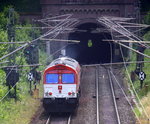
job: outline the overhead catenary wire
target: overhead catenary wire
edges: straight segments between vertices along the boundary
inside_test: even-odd
[[[18,82],[10,89],[9,90],[0,100],[1,103],[4,99],[10,92],[17,84]],[[12,71],[14,67],[12,68],[11,68],[10,72],[7,74],[5,79],[7,79],[10,74]]]
[[[143,45],[140,41],[142,41],[128,30],[121,25],[118,24],[116,20],[116,22],[112,21],[111,20],[110,18],[106,17],[102,17],[98,19],[98,21],[111,29],[112,29],[111,31],[112,33],[112,30],[113,30],[119,33],[133,41],[135,40],[139,41],[138,43],[147,48],[149,48],[149,46],[147,47],[143,42]],[[134,51],[135,52],[136,52],[141,55],[146,56],[144,57],[150,58],[150,56],[149,56],[138,51],[130,47],[119,42],[116,42],[118,41],[113,39],[114,42],[118,43],[118,44],[123,46]],[[120,26],[119,28],[115,28],[115,25]],[[131,37],[132,35],[133,37],[134,38]],[[113,21],[113,18],[112,19]]]
[[[108,73],[109,80],[111,91],[113,97],[113,101],[114,105],[117,118],[117,124],[121,124],[120,116],[118,110],[117,102],[116,101],[116,97],[114,91],[114,89],[111,77],[110,76],[110,72],[108,70],[107,74]]]
[[[10,69],[9,73],[8,73],[5,78],[4,76],[2,80],[6,80],[10,74],[13,70],[18,71],[18,66],[20,65],[15,65],[15,62]],[[6,68],[9,66],[5,66],[5,67],[2,68],[4,68],[8,69]],[[4,98],[10,93],[8,91],[8,93]],[[21,57],[19,58],[22,58],[22,54]],[[1,68],[3,66],[0,67]],[[9,62],[9,61],[8,60],[8,62]],[[20,60],[20,62],[21,62],[21,61]],[[11,91],[11,90],[10,89],[10,91]]]
[[[50,37],[52,38],[57,36],[55,35],[57,35],[66,28],[66,25],[68,29],[68,26],[71,26],[77,23],[74,23],[78,20],[75,20],[71,22],[67,21],[68,18],[72,16],[70,14],[68,17],[64,19],[54,27],[55,28],[48,31],[44,34],[37,38],[33,40],[28,42],[17,48],[13,51],[7,54],[0,58],[0,60],[2,60],[11,55],[26,47],[30,45],[36,41],[37,41],[42,38],[47,37],[45,36],[52,35]]]
[[[19,65],[7,66],[1,66],[0,68],[15,68],[18,67],[16,68],[23,67],[31,67],[40,66],[44,64],[32,64],[30,65]]]
[[[150,56],[138,51],[139,50],[136,50],[130,47],[119,42],[115,42],[122,46],[131,50],[145,57],[150,58]]]
[[[75,40],[70,40],[58,39],[49,39],[43,38],[39,40],[53,41],[61,41],[68,42],[72,42],[79,43],[81,41]]]
[[[149,116],[144,107],[135,89],[130,76],[129,72],[125,63],[124,62],[125,71],[126,69],[127,75],[128,77],[133,90],[136,96],[136,97],[138,100],[144,112],[144,113],[146,116],[149,122]],[[120,49],[123,60],[125,62],[125,60],[122,50],[121,46],[120,45]]]
[[[140,124],[142,124],[137,114],[134,109],[134,108],[130,102],[128,98],[128,97],[123,89],[119,83],[119,82],[114,75],[112,71],[112,68],[111,71],[110,71],[116,81],[117,84],[121,90],[125,97],[132,110],[134,113]]]
[[[4,96],[0,99],[0,101],[1,103],[4,99],[10,92],[19,82],[18,82],[16,83],[15,84]]]
[[[88,66],[86,67],[91,66],[95,66],[104,65],[106,66],[109,65],[107,66],[112,65],[110,66],[115,65],[120,65],[124,64],[124,63],[124,62],[115,62],[116,63],[112,62],[110,63],[97,64],[83,65],[81,66]],[[150,61],[132,61],[128,62],[125,62],[126,63],[125,64],[130,64],[143,63],[150,63]]]
[[[5,62],[0,62],[0,64],[5,64],[9,62],[10,61],[3,61]]]
[[[131,83],[132,88],[141,106],[145,114],[149,121],[149,117],[147,113],[148,112],[146,112],[144,107],[140,100],[138,95],[137,92],[136,92],[132,82],[128,71],[126,66],[124,57],[121,46],[122,46],[134,51],[134,52],[138,52],[137,53],[142,55],[148,58],[150,58],[150,56],[149,56],[138,51],[130,47],[119,42],[115,42],[118,43],[120,45],[120,49],[123,60],[126,71],[128,76]],[[112,38],[114,41],[113,36],[112,32],[111,31]]]
[[[28,42],[26,42],[0,42],[0,44],[24,44]]]
[[[69,45],[68,43],[67,45],[66,45],[62,47],[58,50],[56,51],[48,57],[47,58],[47,62],[48,60],[48,59],[52,57],[54,55],[59,52],[63,49]]]
[[[4,99],[10,92],[18,83],[18,82],[5,94],[0,100],[1,103]],[[60,51],[61,50],[65,48],[68,44],[62,47],[62,48],[50,55],[50,57],[54,55]],[[15,66],[14,65],[11,69],[11,71],[12,71],[14,67],[17,67]],[[11,73],[10,71],[9,73]],[[48,58],[47,57],[47,59],[48,59]],[[37,63],[37,65],[38,65],[38,64]],[[8,75],[7,74],[7,76],[8,76]],[[6,76],[6,78],[7,78],[7,77]]]
[[[105,26],[111,29],[125,37],[130,39],[131,40],[135,40],[140,42],[138,43],[147,48],[150,48],[150,46],[149,46],[146,44],[141,44],[141,39],[139,38],[134,34],[122,25],[118,23],[118,20],[114,20],[115,17],[111,17],[113,18],[102,16],[104,17],[100,17],[98,18],[98,22],[99,22]],[[123,17],[122,19],[124,19]]]
[[[43,22],[44,21],[51,20],[58,19],[62,17],[71,17],[73,15],[71,14],[63,14],[65,15],[60,15],[52,17],[49,17],[44,19],[34,20],[35,21]],[[62,20],[61,19],[61,21],[62,21]]]
[[[123,44],[119,42],[115,42],[118,43],[120,45],[120,49],[123,60],[125,68],[127,72],[127,74],[130,80],[132,87],[133,90],[142,108],[149,122],[149,117],[146,111],[145,110],[145,109],[138,96],[137,92],[136,92],[132,82],[128,71],[126,66],[125,61],[121,47],[122,46],[134,51],[135,52],[139,53],[140,54],[149,58],[150,58],[150,56],[144,54],[130,47],[128,47],[128,46]],[[113,36],[112,32],[111,31],[112,38],[114,41]],[[141,121],[137,118],[139,121],[139,122]],[[111,26],[110,29],[112,29]],[[136,117],[138,117],[137,114]],[[127,35],[127,37],[128,37],[128,36]],[[129,38],[130,38],[130,37],[129,36]],[[131,37],[131,39],[132,39],[132,38]],[[136,114],[136,113],[135,112],[135,114]]]
[[[138,42],[145,43],[150,43],[150,41],[141,41],[129,40],[113,40],[109,39],[105,39],[101,41],[115,42],[121,42],[134,43],[140,43]]]
[[[37,38],[24,44],[13,51],[7,54],[0,58],[0,60],[2,60],[7,57],[26,47],[30,45],[36,41],[37,41],[41,38],[43,38],[47,36],[50,36],[50,38],[55,38],[62,30],[63,32],[65,28],[71,26],[75,25],[77,23],[76,20],[72,21],[73,22],[66,21],[70,16],[70,15],[66,18],[64,19],[59,23],[55,25],[57,26],[53,27],[55,28],[48,31],[44,34]],[[1,103],[3,100],[9,93],[18,83],[19,82],[17,82],[0,100]],[[56,51],[53,55],[57,53],[58,52],[60,51]],[[13,70],[13,68],[16,66],[14,66],[10,69]],[[8,72],[11,73],[11,72],[12,71]]]
[[[124,95],[131,108],[135,115],[139,123],[141,124],[141,122],[138,116],[134,110],[134,108],[130,102],[125,92],[122,88],[120,84],[119,83],[119,82],[116,78],[113,73],[112,66],[113,62],[112,64],[112,59],[111,62],[111,66],[110,71],[116,81],[116,82],[120,88]],[[112,38],[113,39],[112,29],[111,32],[110,31]],[[123,63],[125,62],[124,60]]]
[[[127,96],[124,91],[120,85],[118,81],[114,75],[112,71],[112,63],[113,65],[112,60],[111,58],[111,69],[110,67],[111,71],[110,71],[113,76],[115,79],[117,83],[124,95],[131,108],[139,122],[141,124],[140,120],[138,116],[134,110],[134,109]]]
[[[9,88],[9,92],[8,90],[5,95],[0,99],[0,104],[2,102],[11,91],[19,82],[20,81],[16,82],[14,86],[13,87],[12,86],[10,90]],[[11,70],[7,76],[5,77],[7,78],[9,74],[10,74],[13,69],[12,67]],[[24,74],[23,76],[24,78],[26,74]],[[25,71],[26,71],[26,70],[25,69]]]

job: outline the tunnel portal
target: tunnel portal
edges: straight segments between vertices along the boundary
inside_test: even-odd
[[[101,26],[94,23],[85,23],[87,24],[83,24],[75,28],[77,29],[74,33],[70,33],[69,38],[69,40],[78,40],[81,42],[77,44],[73,44],[71,43],[67,46],[66,51],[66,55],[75,59],[81,64],[92,64],[107,63],[111,62],[111,59],[113,55],[114,47],[112,42],[102,41],[104,39],[111,39],[111,35],[107,32],[100,31],[103,29],[105,29],[105,28]]]

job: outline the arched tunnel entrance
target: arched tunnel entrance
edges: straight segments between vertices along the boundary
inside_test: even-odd
[[[75,59],[81,64],[92,64],[105,63],[109,63],[111,60],[112,55],[113,57],[113,52],[112,52],[114,48],[113,43],[102,41],[104,39],[111,39],[111,35],[100,30],[99,32],[96,30],[101,29],[105,29],[105,28],[101,26],[94,23],[86,23],[81,25],[75,28],[78,30],[74,32],[69,35],[69,40],[78,40],[81,42],[77,44],[71,44],[67,46],[66,51],[66,55],[71,57]]]

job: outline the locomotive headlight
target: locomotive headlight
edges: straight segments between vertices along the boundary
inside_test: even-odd
[[[52,94],[52,92],[49,92],[50,97]]]
[[[70,95],[74,96],[75,94],[75,92],[68,92],[69,97]]]
[[[68,95],[71,95],[73,93],[69,92],[68,91]]]

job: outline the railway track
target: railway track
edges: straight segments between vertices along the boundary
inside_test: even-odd
[[[99,116],[100,118],[99,111],[100,113],[99,108],[99,79],[98,75],[99,77],[98,69],[96,69],[95,77],[96,75],[95,79],[96,77],[96,123],[99,124],[100,123],[100,119]]]
[[[97,67],[96,65],[96,116],[97,114],[96,119],[97,117],[96,123],[98,124],[102,123],[107,124],[121,124],[121,123],[116,100],[114,88],[110,72],[109,73],[109,69],[106,68],[101,66]]]
[[[122,80],[123,76],[120,75],[121,71],[121,69],[119,68],[110,68],[109,66],[109,74],[111,78],[112,84],[113,82],[113,86],[115,93],[115,98],[117,106],[117,108],[119,112],[118,112],[120,116],[120,121],[121,119],[120,123],[123,124],[135,124],[136,120],[135,121],[135,117],[133,113],[130,104],[131,106],[130,96],[127,91],[128,91],[127,88],[129,87],[125,86],[125,85]]]
[[[117,87],[117,84],[114,77],[115,76],[121,86],[123,86],[123,74],[121,77],[121,70],[120,68],[115,66],[112,70],[111,68],[111,72],[110,74],[109,65],[107,68],[103,66],[97,65],[96,66],[92,66],[84,67],[82,68],[81,85],[81,95],[79,103],[79,106],[76,112],[72,117],[69,115],[56,115],[54,114],[50,116],[46,114],[42,114],[41,116],[37,117],[37,119],[30,124],[71,124],[96,124],[94,123],[101,124],[135,124],[134,116],[129,105],[126,100],[119,87]],[[112,91],[113,93],[115,95],[112,95]],[[121,115],[118,118],[117,116]],[[121,121],[119,121],[119,118],[120,118]]]
[[[46,121],[46,123],[44,124],[71,124],[71,117],[73,116],[69,115],[67,116],[69,117],[65,116],[51,115],[50,115]]]
[[[110,81],[109,81],[111,89],[113,101],[116,115],[117,124],[121,124],[120,115],[119,117],[119,112],[116,99],[115,92],[112,79],[111,75],[109,70],[107,70],[108,76]]]

